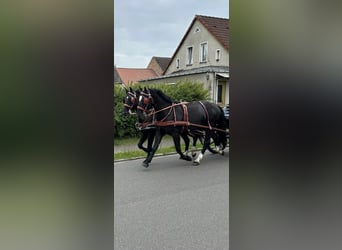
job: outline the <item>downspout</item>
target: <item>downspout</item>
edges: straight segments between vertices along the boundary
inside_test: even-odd
[[[217,104],[217,96],[218,82],[216,72],[214,72],[214,76],[213,83],[215,91],[214,96],[215,99],[214,100],[215,104]]]

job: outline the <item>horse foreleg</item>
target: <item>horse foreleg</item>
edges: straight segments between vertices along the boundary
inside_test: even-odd
[[[180,156],[180,160],[181,159],[185,160],[190,161],[192,160],[190,156],[186,155],[183,154],[181,150],[180,141],[180,137],[178,133],[175,133],[172,135],[175,147],[177,152]],[[188,139],[187,135],[185,139],[182,134],[183,139],[184,139],[186,144],[189,146],[189,137]]]
[[[205,152],[209,146],[210,144],[210,136],[211,138],[210,132],[206,132],[205,135],[203,146],[202,150],[201,151],[195,160],[194,159],[193,165],[197,166],[201,163],[200,162],[203,158]]]
[[[194,158],[196,155],[196,150],[197,148],[196,147],[197,141],[199,137],[198,136],[194,136],[193,138],[193,142],[191,152],[192,157]]]
[[[184,153],[187,157],[189,153],[189,148],[190,140],[187,134],[188,133],[183,132],[181,135],[181,136],[183,139],[185,143],[185,153]]]
[[[149,130],[148,139],[147,137],[148,141],[147,148],[148,152],[148,156],[151,153],[154,139],[155,137],[156,131],[155,129],[151,130],[153,129]]]
[[[150,149],[149,151],[149,149],[144,147],[143,145],[145,141],[146,141],[148,137],[148,133],[150,132],[146,131],[142,131],[142,133],[140,139],[138,143],[138,148],[144,151],[149,154]]]
[[[160,144],[161,140],[163,136],[163,133],[162,135],[158,129],[155,134],[154,143],[150,152],[147,157],[143,162],[143,166],[147,168],[152,160],[152,159]]]

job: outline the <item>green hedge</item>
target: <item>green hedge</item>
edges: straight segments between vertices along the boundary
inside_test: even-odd
[[[142,84],[137,84],[133,86],[133,90],[144,87],[155,88],[162,90],[165,94],[169,96],[175,101],[188,101],[209,100],[209,91],[203,87],[202,83],[186,81],[180,81],[175,84],[148,84],[150,85]],[[131,116],[127,117],[122,114],[123,108],[123,98],[125,97],[126,93],[125,89],[120,85],[115,84],[114,87],[114,138],[121,138],[134,137],[139,135],[139,131],[135,128],[136,116]]]

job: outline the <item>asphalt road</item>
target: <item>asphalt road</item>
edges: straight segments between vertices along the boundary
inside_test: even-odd
[[[228,249],[229,222],[229,161],[229,154],[227,149],[224,156],[206,153],[199,167],[192,166],[191,162],[180,160],[178,155],[155,157],[147,169],[141,166],[142,159],[115,163],[114,168],[114,250],[127,249],[132,250],[136,249],[151,250],[175,249],[194,250]]]

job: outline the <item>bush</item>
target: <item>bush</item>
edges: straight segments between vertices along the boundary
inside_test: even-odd
[[[138,132],[135,127],[135,124],[136,120],[134,116],[125,116],[122,114],[123,110],[123,99],[126,95],[126,94],[125,90],[120,86],[122,85],[114,85],[114,137],[118,138],[131,137],[138,136]]]
[[[148,84],[150,85],[142,84],[138,84],[134,86],[133,90],[140,88],[146,87],[151,88],[156,88],[162,90],[165,94],[169,96],[175,101],[191,101],[208,100],[209,96],[209,91],[203,87],[202,83],[186,81],[180,81],[175,84]],[[127,117],[122,114],[123,108],[123,99],[126,94],[125,89],[120,86],[122,85],[114,85],[114,138],[134,137],[139,135],[139,131],[135,128],[136,116],[131,116]]]

